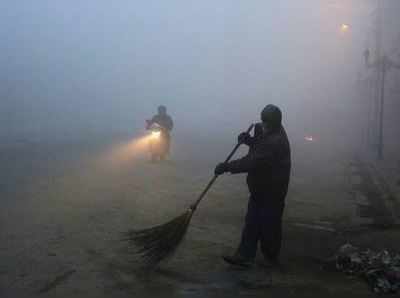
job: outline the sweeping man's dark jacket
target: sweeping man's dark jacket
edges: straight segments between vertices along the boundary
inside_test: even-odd
[[[257,124],[255,130],[255,135],[247,143],[250,147],[249,152],[246,156],[240,159],[229,162],[227,166],[227,170],[232,173],[248,173],[247,182],[252,198],[263,199],[270,201],[270,203],[282,203],[287,193],[290,175],[291,164],[290,147],[286,133],[282,125],[274,130],[266,130],[262,129],[261,124]],[[272,202],[276,200],[279,202]]]

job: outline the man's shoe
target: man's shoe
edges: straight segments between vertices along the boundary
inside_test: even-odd
[[[253,265],[253,261],[236,254],[237,255],[229,256],[223,256],[224,261],[230,264],[231,265],[238,266],[244,268],[248,268],[252,266]]]

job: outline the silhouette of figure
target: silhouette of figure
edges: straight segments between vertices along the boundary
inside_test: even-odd
[[[291,160],[290,145],[285,131],[281,123],[282,119],[282,114],[279,108],[273,105],[266,105],[261,114],[262,123],[256,124],[253,137],[247,133],[241,133],[238,137],[238,141],[249,146],[249,152],[245,157],[230,162],[217,165],[214,174],[219,175],[227,172],[234,173],[248,173],[247,180],[250,196],[245,222],[239,247],[233,256],[225,256],[224,260],[231,264],[247,267],[252,264],[256,255],[258,242],[260,242],[262,252],[266,260],[273,265],[278,264],[282,233],[282,218],[289,182],[291,166]]]

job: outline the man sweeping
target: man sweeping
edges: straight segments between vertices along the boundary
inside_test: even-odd
[[[223,257],[226,262],[243,267],[248,267],[253,264],[259,242],[263,254],[267,263],[274,266],[279,264],[278,259],[281,246],[282,224],[282,218],[289,181],[291,168],[290,145],[285,131],[282,125],[282,113],[276,105],[267,105],[261,113],[261,123],[256,124],[253,137],[248,133],[241,133],[238,138],[238,142],[249,146],[249,151],[247,155],[240,159],[216,165],[215,175],[220,175],[226,172],[235,173],[247,173],[247,182],[250,193],[246,218],[239,247],[234,255]]]

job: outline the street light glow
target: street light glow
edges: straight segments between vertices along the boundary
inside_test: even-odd
[[[340,29],[342,32],[346,32],[349,30],[350,26],[347,24],[343,23],[342,25],[341,23]]]
[[[315,140],[313,136],[309,135],[307,136],[305,136],[304,139],[309,142],[313,142]]]

